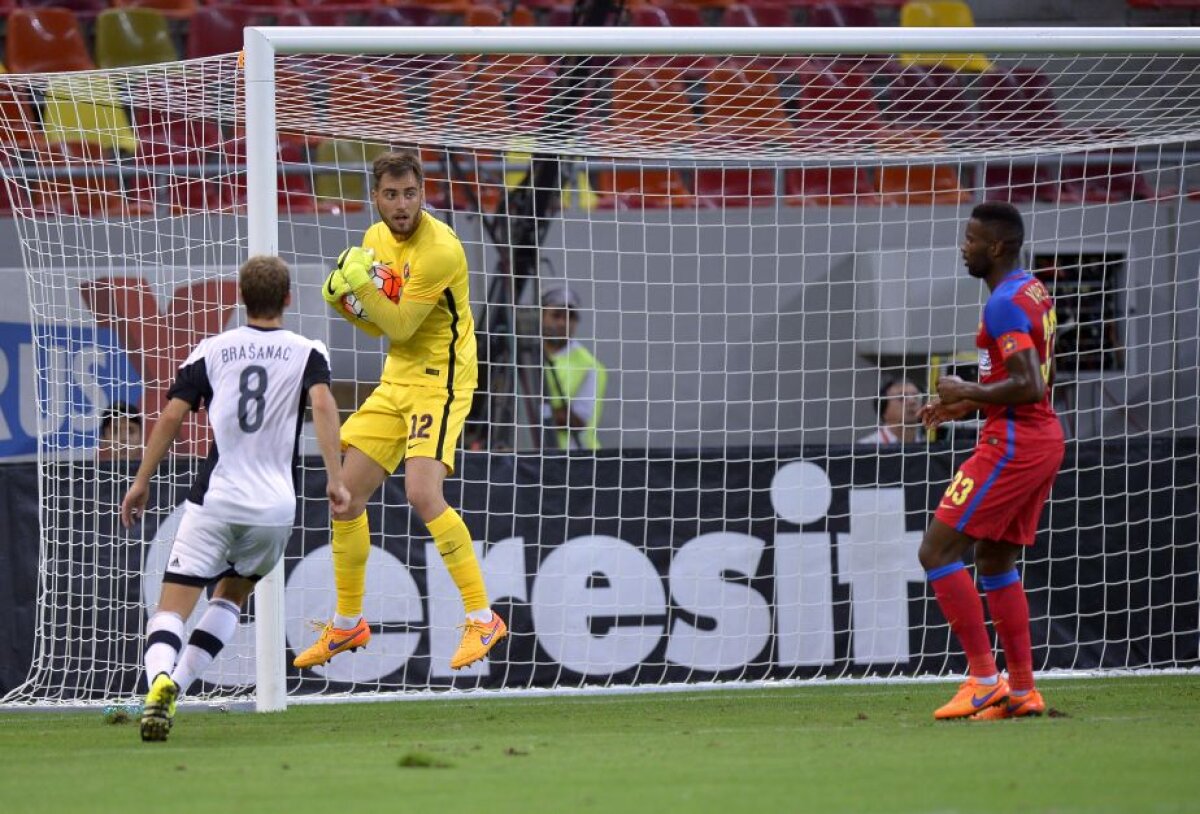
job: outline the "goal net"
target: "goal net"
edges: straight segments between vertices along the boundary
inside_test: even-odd
[[[303,673],[289,667],[335,604],[323,475],[310,428],[302,432],[299,518],[279,580],[257,604],[279,614],[279,679],[288,697],[475,688],[580,688],[777,679],[950,676],[965,669],[915,555],[931,510],[972,447],[979,426],[967,420],[924,438],[910,414],[943,374],[976,375],[974,338],[985,287],[965,274],[957,247],[974,203],[1012,200],[1027,220],[1026,266],[1048,285],[1058,310],[1056,406],[1068,436],[1068,455],[1022,572],[1031,605],[1035,669],[1043,672],[1197,667],[1197,417],[1200,237],[1200,35],[1177,31],[1065,31],[1040,40],[1019,31],[865,34],[711,29],[695,36],[630,29],[620,52],[584,31],[423,29],[419,56],[405,30],[310,29],[304,46],[279,34],[271,70],[250,90],[239,56],[80,74],[0,75],[2,200],[11,211],[28,286],[28,310],[10,293],[6,389],[20,395],[5,428],[37,462],[20,501],[37,502],[36,600],[17,616],[31,624],[27,681],[7,694],[7,702],[108,702],[140,694],[141,646],[185,493],[210,442],[200,413],[157,474],[147,519],[127,533],[115,518],[142,442],[108,432],[135,412],[148,435],[178,366],[198,340],[240,322],[235,271],[249,253],[277,250],[296,275],[287,326],[329,344],[339,407],[353,411],[378,381],[385,348],[327,310],[318,288],[335,258],[373,223],[370,165],[386,149],[420,149],[428,212],[452,225],[468,250],[481,379],[447,496],[472,530],[494,605],[509,621],[512,636],[485,662],[455,673],[448,667],[463,609],[424,525],[409,512],[398,475],[368,505],[372,539],[364,609],[374,635],[367,649]],[[571,392],[596,440],[552,426],[563,383],[548,384],[547,360],[561,350],[540,299],[565,285],[573,341],[604,366],[591,392]],[[237,635],[192,693],[213,700],[253,695],[258,677],[253,602]]]

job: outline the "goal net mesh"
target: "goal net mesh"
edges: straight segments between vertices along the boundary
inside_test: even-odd
[[[276,58],[279,251],[296,275],[287,326],[328,343],[340,409],[353,411],[377,383],[385,348],[328,311],[318,289],[333,260],[373,222],[370,162],[389,147],[421,150],[428,210],[454,227],[467,249],[480,353],[480,384],[447,495],[474,535],[492,598],[513,632],[488,661],[456,673],[448,669],[463,609],[423,524],[408,510],[399,473],[373,499],[365,613],[374,633],[367,649],[288,677],[288,694],[336,693],[957,674],[965,664],[926,585],[915,553],[930,512],[974,442],[976,423],[881,446],[872,434],[923,396],[894,397],[888,381],[929,394],[942,374],[974,375],[982,284],[966,276],[956,249],[971,206],[985,200],[1012,200],[1027,218],[1026,264],[1052,291],[1058,312],[1056,403],[1070,449],[1034,545],[1021,565],[1031,604],[1036,670],[1188,668],[1197,666],[1197,387],[1198,311],[1200,59],[1184,55],[923,54],[798,56],[315,56]],[[126,532],[115,517],[141,444],[100,438],[105,412],[129,404],[149,434],[178,366],[199,339],[240,322],[235,273],[247,252],[244,82],[236,55],[198,61],[78,74],[0,75],[1,200],[14,217],[30,295],[24,357],[20,427],[38,461],[40,538],[30,674],[8,702],[103,702],[139,694],[141,644],[186,490],[210,444],[203,413],[194,417],[157,475],[147,520]],[[302,432],[299,519],[285,559],[288,660],[315,639],[307,622],[330,617],[334,596],[322,468],[309,427]],[[607,369],[596,403],[598,451],[552,430],[540,296],[565,284],[575,300],[574,338]],[[192,694],[220,699],[254,692],[253,624],[245,624]]]

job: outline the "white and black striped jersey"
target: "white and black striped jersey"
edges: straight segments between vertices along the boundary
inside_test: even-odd
[[[298,441],[310,386],[331,381],[326,345],[284,329],[266,329],[246,325],[203,340],[181,366],[167,397],[186,400],[194,410],[206,407],[214,437],[212,449],[187,499],[204,507],[204,514],[230,523],[263,526],[290,526],[294,523],[296,504],[295,470],[298,459]]]

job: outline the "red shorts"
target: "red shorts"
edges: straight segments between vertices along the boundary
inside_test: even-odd
[[[1012,454],[1012,447],[999,437],[982,440],[972,455],[960,468],[943,496],[935,513],[936,519],[976,540],[982,539],[1028,545],[1033,543],[1042,511],[1062,462],[1064,447],[1057,439],[1042,446],[1022,449],[1019,454]]]

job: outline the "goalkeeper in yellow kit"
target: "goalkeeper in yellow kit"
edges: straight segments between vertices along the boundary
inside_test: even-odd
[[[412,152],[384,153],[374,161],[372,198],[380,220],[367,230],[361,246],[346,250],[322,288],[326,300],[339,314],[372,336],[387,336],[390,344],[380,384],[342,427],[343,479],[352,496],[347,510],[332,513],[332,550],[337,599],[336,615],[323,629],[319,640],[294,659],[296,668],[324,664],[337,654],[364,646],[372,635],[362,612],[366,564],[370,548],[365,503],[403,461],[406,498],[428,529],[462,597],[466,613],[464,633],[450,666],[456,670],[483,658],[508,632],[504,621],[490,609],[486,589],[470,533],[460,516],[443,498],[443,481],[453,470],[455,452],[476,387],[478,370],[475,331],[468,290],[468,266],[462,245],[452,229],[425,212],[423,172],[420,158]],[[372,282],[369,271],[375,261],[388,265],[404,281],[400,302],[392,303]],[[360,300],[366,321],[344,311],[340,300],[351,292]]]

